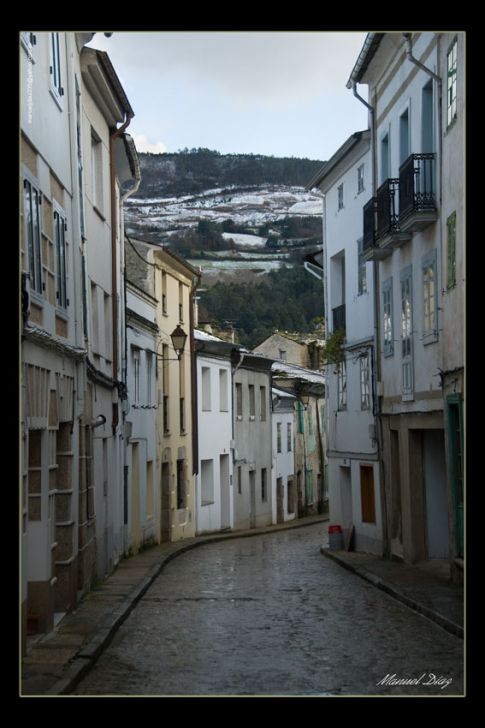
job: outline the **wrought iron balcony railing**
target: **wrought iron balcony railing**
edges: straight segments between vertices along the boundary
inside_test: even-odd
[[[398,219],[396,195],[399,187],[399,180],[394,178],[389,178],[377,189],[377,238],[381,238],[388,233],[396,232],[398,229]]]
[[[436,155],[432,153],[423,153],[421,154],[412,154],[401,166],[399,170],[399,215],[401,220],[413,212],[436,210],[435,191],[435,163]]]
[[[341,330],[346,331],[346,319],[345,304],[339,306],[332,309],[333,317],[333,331]]]
[[[363,251],[373,248],[375,244],[375,232],[376,228],[375,224],[376,202],[376,198],[372,197],[366,204],[363,209]]]

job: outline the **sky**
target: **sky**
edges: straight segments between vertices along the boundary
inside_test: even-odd
[[[182,149],[202,147],[227,153],[245,153],[327,160],[353,132],[367,128],[367,110],[345,86],[367,35],[359,32],[245,31],[171,32],[115,32],[109,39],[101,32],[97,32],[88,46],[107,51],[136,115],[127,130],[133,137],[139,152],[176,152]],[[366,99],[366,86],[358,88],[360,93]]]

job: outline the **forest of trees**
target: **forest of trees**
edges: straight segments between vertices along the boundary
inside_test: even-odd
[[[324,308],[322,283],[306,272],[302,266],[283,267],[266,275],[260,283],[234,283],[226,284],[219,282],[201,293],[201,302],[212,318],[214,322],[221,326],[231,323],[236,331],[239,343],[251,349],[277,329],[291,331],[308,332],[313,330],[315,318],[322,316]]]
[[[305,186],[312,177],[322,167],[323,161],[292,157],[286,158],[249,154],[230,154],[224,155],[212,150],[199,148],[197,149],[185,149],[178,152],[161,154],[139,153],[141,167],[142,181],[137,193],[138,197],[164,197],[191,194],[218,187],[270,184]]]

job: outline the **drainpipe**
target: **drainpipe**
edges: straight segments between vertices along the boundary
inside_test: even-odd
[[[122,126],[110,133],[110,181],[111,203],[111,234],[112,262],[112,340],[113,351],[112,354],[113,361],[112,365],[113,377],[115,383],[118,379],[118,332],[117,267],[116,242],[117,230],[116,199],[115,156],[115,142],[124,132],[130,123],[134,115],[133,113],[127,112],[126,120]],[[119,422],[119,406],[117,400],[112,406],[112,428],[114,436]],[[120,205],[122,200],[120,196]]]
[[[402,33],[406,43],[406,55],[407,59],[413,63],[422,70],[432,77],[441,85],[442,81],[440,76],[439,76],[430,69],[423,64],[416,58],[412,55],[412,33]]]
[[[190,295],[189,318],[190,340],[191,385],[192,394],[191,399],[192,435],[193,474],[197,475],[199,471],[198,464],[199,451],[198,446],[198,431],[197,402],[198,398],[197,393],[197,366],[195,352],[194,323],[194,309],[196,292],[197,288],[200,283],[200,276],[193,278],[193,286]]]

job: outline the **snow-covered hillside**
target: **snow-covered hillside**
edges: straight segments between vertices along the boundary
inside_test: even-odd
[[[196,226],[200,219],[221,222],[230,218],[237,225],[257,226],[267,222],[283,219],[287,216],[295,217],[304,216],[320,216],[322,212],[322,196],[314,190],[310,192],[301,187],[288,187],[269,185],[250,188],[230,187],[232,188],[206,190],[200,194],[166,198],[128,198],[125,207],[125,221],[128,234],[140,234],[145,230],[165,232],[185,226]]]

